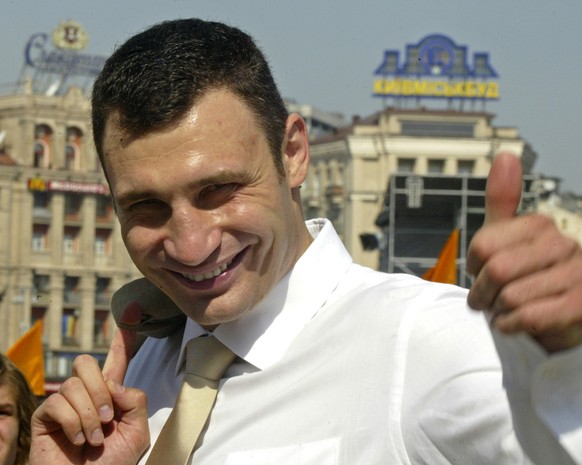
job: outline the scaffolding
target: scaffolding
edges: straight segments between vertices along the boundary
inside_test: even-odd
[[[483,223],[485,210],[485,189],[487,177],[463,176],[397,174],[391,177],[385,197],[384,207],[375,222],[382,230],[383,239],[380,243],[380,269],[389,273],[402,272],[419,276],[435,264],[436,258],[454,228],[459,228],[459,249],[457,261],[457,283],[464,288],[470,286],[470,277],[466,271],[466,255],[468,246],[473,236]],[[535,176],[525,176],[519,213],[534,211],[539,201],[539,194],[531,189]]]

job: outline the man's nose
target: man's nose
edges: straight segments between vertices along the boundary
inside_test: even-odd
[[[167,233],[164,239],[164,248],[167,254],[176,261],[192,266],[202,263],[219,247],[221,240],[221,234],[217,219],[212,211],[198,209],[192,206],[182,208],[173,210],[172,215],[167,224]]]

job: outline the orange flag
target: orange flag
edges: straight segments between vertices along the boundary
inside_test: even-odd
[[[45,381],[43,351],[42,340],[42,324],[41,320],[37,320],[37,322],[11,346],[5,353],[22,372],[26,378],[34,394],[38,396],[45,396]]]
[[[459,230],[455,228],[448,239],[440,253],[435,266],[426,271],[422,276],[422,278],[430,281],[444,283],[453,284],[457,284],[457,274],[456,261],[458,252]]]

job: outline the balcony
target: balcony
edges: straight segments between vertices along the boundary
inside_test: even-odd
[[[75,291],[69,291],[65,290],[63,295],[64,301],[65,304],[74,305],[80,305],[81,301],[81,296],[79,292]]]
[[[45,207],[34,207],[33,210],[33,218],[35,222],[46,223],[50,223],[50,222],[52,218],[52,214],[50,209]]]
[[[95,306],[98,307],[104,307],[108,308],[110,307],[111,299],[111,293],[107,292],[103,293],[95,294]]]

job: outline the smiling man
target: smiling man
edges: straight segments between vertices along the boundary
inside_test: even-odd
[[[221,378],[217,399],[200,437],[195,436],[183,462],[202,465],[273,464],[329,465],[400,464],[582,464],[582,400],[580,392],[582,297],[582,252],[576,243],[560,235],[549,219],[536,215],[515,218],[521,187],[520,160],[502,153],[493,164],[488,185],[486,224],[470,247],[469,267],[476,277],[471,293],[457,287],[426,282],[413,276],[381,273],[354,264],[328,220],[303,220],[299,191],[309,165],[309,147],[305,123],[299,115],[287,113],[263,55],[246,33],[223,24],[192,19],[161,23],[128,40],[110,57],[93,90],[94,140],[112,192],[126,247],[154,295],[161,290],[186,317],[184,323],[162,338],[148,338],[132,360],[135,333],[118,330],[102,372],[94,359],[83,355],[75,361],[73,376],[34,413],[31,464],[146,464],[178,447],[160,440],[180,390],[190,342],[202,338],[218,340],[237,356]],[[128,296],[124,323],[140,323],[140,310],[162,313],[147,300],[133,303]],[[472,312],[467,301],[486,312]]]
[[[117,116],[113,114],[104,134],[104,161],[127,249],[141,272],[165,292],[192,319],[206,326],[234,320],[254,307],[291,268],[312,241],[301,215],[298,189],[305,177],[308,161],[304,122],[297,114],[289,117],[285,131],[286,152],[283,160],[285,176],[278,173],[268,142],[247,104],[229,90],[222,88],[207,91],[181,121],[160,132],[133,139],[116,122]]]

